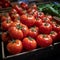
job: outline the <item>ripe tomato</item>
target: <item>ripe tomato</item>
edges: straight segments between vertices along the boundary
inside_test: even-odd
[[[35,24],[38,28],[41,24],[42,26],[43,21],[42,23],[42,19],[38,18],[36,18]]]
[[[4,14],[1,16],[1,22],[8,20],[6,19],[10,20],[11,20],[11,19],[8,13]]]
[[[28,12],[27,10],[28,14],[33,15],[35,18],[38,17],[38,11],[34,9],[31,9],[31,11],[28,10]]]
[[[29,31],[28,32],[28,27],[20,23],[21,24],[17,23],[14,27],[14,24],[13,26],[9,28],[9,33],[12,38],[17,39],[22,39],[22,38],[27,36]],[[12,37],[12,35],[13,35],[13,36]]]
[[[44,14],[43,12],[38,12],[38,17],[42,19],[45,15]]]
[[[57,32],[60,32],[60,25],[56,23],[54,23],[53,25],[52,23],[53,30]]]
[[[3,21],[1,24],[2,30],[8,30],[10,27],[11,23],[14,23],[10,20],[5,20],[7,21]]]
[[[37,6],[34,2],[32,5],[31,3],[29,7],[33,9],[37,10]]]
[[[22,42],[25,49],[28,50],[32,50],[36,48],[37,47],[37,43],[36,43],[35,39],[34,39],[30,37],[25,37]]]
[[[12,21],[13,21],[18,18],[20,19],[20,18],[19,14],[15,13],[11,14],[11,17]]]
[[[50,35],[53,40],[53,42],[56,42],[57,41],[57,37],[58,33],[54,31],[51,31],[49,35]]]
[[[23,2],[19,5],[24,9],[28,9],[28,4],[27,4],[24,2]]]
[[[22,52],[23,46],[21,41],[19,40],[14,40],[10,42],[7,44],[7,49],[10,54],[17,54],[21,52]]]
[[[50,35],[45,34],[42,34],[38,35],[36,40],[38,45],[41,47],[47,47],[52,44],[52,39]]]
[[[39,28],[40,32],[45,34],[49,34],[52,30],[52,26],[48,23],[42,23],[42,24]]]
[[[27,34],[33,38],[36,38],[39,33],[39,31],[38,27],[34,27],[36,26],[32,27],[29,29],[29,34]]]
[[[44,17],[42,18],[43,22],[45,22],[50,23],[50,19],[46,17]]]
[[[12,8],[10,12],[9,13],[10,16],[15,13],[17,13],[16,9]]]
[[[33,26],[36,20],[34,17],[35,16],[29,15],[25,15],[27,14],[23,15],[20,17],[20,20],[21,22],[29,27]]]
[[[22,13],[23,9],[17,5],[14,5],[13,8],[16,9],[17,13],[20,15],[21,15],[21,11]]]
[[[59,31],[57,38],[58,37],[59,42],[60,40],[60,33]]]
[[[1,37],[3,42],[6,43],[8,43],[10,40],[11,39],[8,33],[6,32],[2,32],[2,33]]]
[[[50,15],[46,15],[48,16],[46,17],[50,19],[50,21],[54,18]]]

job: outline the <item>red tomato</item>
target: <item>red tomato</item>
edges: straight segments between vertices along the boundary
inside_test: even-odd
[[[38,18],[36,18],[35,24],[37,27],[41,26],[43,22],[42,23],[42,19]]]
[[[21,22],[29,27],[33,26],[36,20],[34,17],[35,16],[29,15],[22,15],[20,18],[20,20]]]
[[[21,41],[19,40],[14,40],[10,42],[7,44],[7,49],[10,54],[17,54],[21,52],[22,52],[23,46]]]
[[[24,2],[23,2],[19,5],[24,9],[28,9],[28,4],[27,4]]]
[[[30,4],[30,8],[37,10],[37,6],[34,2],[33,4]]]
[[[51,15],[47,15],[47,19],[48,17],[51,21],[53,18]]]
[[[7,20],[11,20],[11,19],[8,13],[6,13],[1,16],[1,20],[2,22]]]
[[[58,33],[54,31],[51,31],[49,35],[50,35],[53,40],[53,42],[57,41],[57,37]]]
[[[10,16],[15,13],[17,13],[16,9],[12,8],[10,12],[9,13]]]
[[[11,17],[12,21],[13,21],[18,18],[20,19],[20,18],[19,14],[15,13],[11,14]]]
[[[56,23],[54,23],[53,25],[52,23],[53,30],[57,32],[60,32],[60,25]]]
[[[21,11],[22,13],[23,9],[17,5],[14,5],[13,8],[16,9],[17,13],[20,15],[21,15]]]
[[[29,30],[29,34],[27,34],[33,38],[36,38],[39,33],[39,31],[38,27],[31,27]]]
[[[25,37],[27,38],[24,38],[22,42],[25,49],[28,50],[32,50],[36,48],[37,47],[37,43],[36,43],[35,39],[34,39],[30,37]]]
[[[2,30],[8,30],[10,27],[11,23],[14,23],[10,20],[5,20],[7,21],[3,21],[1,24]]]
[[[28,14],[33,15],[35,18],[38,17],[38,11],[34,9],[31,9],[30,13],[28,10]]]
[[[4,7],[5,5],[6,9],[8,7],[10,7],[10,1],[5,1]]]
[[[46,17],[44,17],[42,18],[43,22],[45,22],[50,23],[50,19]]]
[[[18,24],[20,23],[16,24],[15,27],[13,24],[13,26],[9,28],[9,33],[12,38],[17,39],[22,39],[22,38],[27,36],[29,31],[28,32],[28,27],[22,24]],[[12,37],[12,35],[13,35],[13,36]]]
[[[1,37],[3,42],[6,43],[8,43],[10,41],[10,37],[8,33],[6,32],[2,32],[2,33]]]
[[[58,37],[59,42],[60,40],[60,33],[59,31],[57,38]]]
[[[45,34],[42,34],[38,35],[36,40],[38,45],[41,47],[47,47],[52,44],[52,39],[50,35]]]
[[[52,30],[52,26],[48,23],[42,23],[42,24],[39,28],[40,32],[45,34],[49,34]]]
[[[43,12],[38,12],[38,17],[42,19],[45,15],[44,14]]]

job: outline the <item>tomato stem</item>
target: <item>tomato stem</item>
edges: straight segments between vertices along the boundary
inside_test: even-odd
[[[33,40],[33,38],[29,36],[28,38],[29,40]]]

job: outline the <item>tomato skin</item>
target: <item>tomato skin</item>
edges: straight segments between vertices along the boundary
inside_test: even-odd
[[[48,17],[51,21],[53,18],[51,15],[47,15],[47,19]]]
[[[20,24],[18,23],[14,24],[12,24],[9,30],[9,33],[12,38],[17,39],[22,39],[22,38],[27,36],[29,31],[27,26],[21,23]],[[13,35],[13,36],[12,37],[12,35]]]
[[[36,40],[38,45],[41,47],[47,47],[52,44],[52,39],[50,35],[45,34],[42,34],[38,35]]]
[[[42,23],[42,19],[38,18],[37,18],[35,22],[35,24],[37,27],[41,26],[43,22]]]
[[[32,50],[35,49],[37,47],[37,44],[36,41],[30,37],[30,38],[29,37],[24,38],[22,42],[25,49],[27,50]],[[31,38],[31,39],[30,39]]]
[[[31,27],[29,30],[29,34],[27,34],[33,38],[36,38],[38,36],[39,32],[39,31],[38,27]]]
[[[22,15],[20,18],[20,20],[21,22],[29,27],[33,26],[36,20],[35,20],[34,16],[30,15]]]
[[[50,35],[53,40],[53,42],[56,42],[57,40],[58,33],[54,31],[51,31],[49,35]]]
[[[56,23],[54,23],[53,25],[52,23],[53,30],[57,32],[57,33],[60,32],[60,25]]]
[[[20,18],[19,14],[15,13],[14,13],[10,15],[12,16],[11,17],[12,21],[16,21],[14,20],[18,19],[20,20]]]
[[[27,10],[28,8],[28,4],[27,4],[23,2],[19,5],[22,7],[22,8]]]
[[[10,27],[11,23],[14,23],[10,20],[5,20],[7,21],[3,21],[1,25],[3,31],[4,30],[8,30]]]
[[[49,18],[45,17],[42,18],[43,22],[50,23],[51,22]]]
[[[11,20],[11,18],[7,12],[5,15],[4,13],[1,17],[1,22],[8,20],[8,19]]]
[[[7,44],[7,49],[10,54],[17,54],[21,52],[22,52],[23,46],[21,41],[19,40],[15,40],[10,42]]]
[[[58,32],[58,40],[60,40],[60,32]]]
[[[44,14],[43,12],[38,12],[38,18],[42,18],[41,19],[46,16]]]
[[[48,34],[52,31],[52,26],[48,23],[42,23],[42,24],[39,28],[39,30],[41,33]]]
[[[8,33],[6,32],[2,32],[2,33],[1,37],[3,42],[6,43],[8,43],[10,40],[11,39]]]

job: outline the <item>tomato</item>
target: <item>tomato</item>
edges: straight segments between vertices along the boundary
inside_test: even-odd
[[[12,21],[13,21],[18,18],[20,19],[20,18],[19,14],[15,13],[11,14],[11,17]]]
[[[50,23],[50,19],[46,17],[44,17],[42,18],[43,22],[45,22]]]
[[[27,34],[33,38],[36,38],[39,33],[39,31],[38,27],[34,27],[36,26],[32,27],[29,29],[29,34]]]
[[[8,33],[6,32],[2,32],[2,33],[1,37],[3,42],[6,43],[8,43],[10,40],[11,39]]]
[[[35,16],[29,15],[25,15],[27,14],[23,15],[20,17],[20,20],[21,22],[29,27],[33,26],[36,20],[34,17]]]
[[[13,40],[7,44],[7,49],[10,54],[17,54],[21,52],[22,52],[23,46],[21,41],[17,39],[15,40]]]
[[[45,15],[44,14],[43,12],[38,12],[38,17],[42,19]]]
[[[17,5],[14,5],[13,8],[16,9],[17,13],[20,15],[21,15],[21,11],[22,13],[23,9]]]
[[[6,8],[9,7],[10,7],[10,1],[5,1],[5,4],[4,4]]]
[[[37,6],[34,2],[33,4],[30,4],[30,8],[37,10]]]
[[[59,42],[60,40],[60,32],[58,32],[58,37],[57,35]]]
[[[27,13],[31,15],[32,15],[36,18],[38,15],[38,11],[34,9],[33,9],[29,12]]]
[[[16,9],[12,8],[10,12],[9,13],[10,16],[15,13],[17,13]]]
[[[57,32],[60,32],[60,25],[56,23],[54,23],[53,25],[52,23],[53,30]]]
[[[50,35],[45,34],[42,34],[38,35],[36,40],[38,45],[41,47],[47,47],[52,44],[52,39]]]
[[[1,24],[2,30],[8,30],[10,27],[11,23],[14,23],[10,20],[5,20],[7,21],[3,21]]]
[[[35,24],[38,28],[41,24],[42,26],[43,21],[42,23],[42,19],[38,18],[36,18]]]
[[[28,32],[28,27],[26,25],[20,24],[16,24],[14,27],[14,25],[9,28],[9,33],[12,38],[17,39],[22,39],[22,38],[27,36],[29,31]],[[13,35],[13,36],[12,37],[12,35]]]
[[[42,24],[39,28],[40,32],[45,34],[49,34],[52,30],[52,26],[48,23],[42,23]]]
[[[8,13],[6,13],[2,15],[1,18],[1,22],[8,20],[12,20],[11,19]]]
[[[25,3],[25,2],[21,2],[23,3],[20,3],[20,6],[24,9],[28,9],[28,4]]]
[[[53,40],[53,42],[56,42],[57,41],[57,37],[58,33],[54,31],[51,31],[49,35],[50,35]]]
[[[53,18],[51,15],[47,15],[47,19],[48,17],[51,21]]]
[[[25,37],[22,42],[23,43],[23,47],[27,50],[32,50],[36,48],[37,47],[37,43],[36,43],[35,39],[34,39],[30,37]]]

